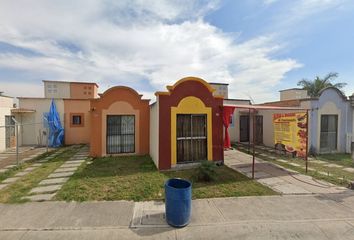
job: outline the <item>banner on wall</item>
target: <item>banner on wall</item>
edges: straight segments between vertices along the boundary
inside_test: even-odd
[[[295,156],[301,157],[305,157],[306,153],[306,144],[307,126],[307,122],[306,113],[280,113],[278,114],[273,114],[274,136],[274,140],[276,149],[283,150],[293,154]]]

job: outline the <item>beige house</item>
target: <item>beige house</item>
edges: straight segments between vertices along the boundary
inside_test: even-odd
[[[252,128],[250,127],[252,123],[252,116],[249,120],[248,110],[244,109],[235,109],[234,113],[231,120],[230,121],[229,129],[228,130],[231,142],[248,142],[251,134],[252,137]],[[223,102],[224,105],[251,105],[251,101],[250,100],[242,99],[224,99]]]
[[[54,99],[64,130],[65,144],[84,143],[89,143],[90,135],[89,136],[90,120],[89,116],[90,106],[90,100],[93,99],[98,98],[98,86],[96,83],[86,82],[75,82],[57,81],[43,80],[44,86],[44,98],[23,97],[19,97],[19,105],[17,109],[13,109],[12,113],[20,124],[19,133],[19,145],[34,145],[43,146],[47,144],[47,139],[46,134],[48,130],[48,125],[46,117],[49,111],[52,99]]]
[[[278,91],[280,92],[280,101],[292,100],[297,99],[302,99],[309,98],[307,91],[308,90],[306,90],[299,88],[289,88],[291,89],[286,89]]]
[[[5,127],[5,125],[12,125],[11,114],[11,110],[13,107],[13,98],[8,96],[3,95],[1,91],[0,93],[0,152],[1,152],[7,149],[5,148],[13,147],[15,144],[14,132],[14,128]]]
[[[86,82],[73,82],[61,81],[43,80],[44,86],[44,97],[47,98],[73,99],[87,99],[98,98],[98,86],[96,83]]]
[[[19,131],[19,145],[22,146],[34,145],[45,146],[47,142],[45,134],[46,134],[48,126],[46,120],[46,115],[49,111],[52,98],[34,98],[18,97],[19,105],[17,109],[13,109],[12,113],[20,124]],[[64,103],[63,99],[54,99],[61,121],[64,119]]]

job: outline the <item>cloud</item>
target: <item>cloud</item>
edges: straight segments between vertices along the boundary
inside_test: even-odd
[[[270,5],[274,3],[280,1],[278,0],[263,0],[263,3],[266,5]]]
[[[31,56],[6,51],[0,52],[0,67],[13,72],[25,72],[24,78],[15,80],[26,84],[31,79],[38,79],[37,85],[41,84],[40,80],[45,79],[87,81],[99,82],[101,91],[113,85],[127,85],[145,93],[147,98],[152,97],[155,90],[164,90],[166,86],[185,76],[199,76],[208,81],[230,83],[230,97],[247,97],[250,92],[257,102],[273,99],[273,87],[283,79],[286,73],[302,66],[295,59],[278,59],[273,56],[283,47],[271,36],[261,36],[242,42],[205,21],[203,16],[218,7],[218,1],[140,1],[51,1],[37,0],[35,1],[3,1],[0,10],[0,41],[34,52]],[[14,86],[18,86],[19,82],[11,83],[7,81],[4,89],[12,95],[21,95]]]

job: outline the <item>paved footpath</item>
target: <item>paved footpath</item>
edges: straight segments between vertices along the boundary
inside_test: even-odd
[[[354,239],[354,195],[352,191],[339,194],[291,195],[277,196],[206,199],[193,201],[191,222],[187,227],[179,229],[173,228],[166,225],[163,212],[164,206],[162,202],[144,202],[136,203],[127,201],[70,203],[62,202],[34,202],[16,205],[8,205],[0,204],[0,240],[15,239],[25,240],[34,239],[78,239],[82,240],[89,239],[222,239],[332,239]]]
[[[61,149],[56,152],[37,162],[32,164],[26,168],[18,172],[18,173],[11,177],[5,179],[1,182],[0,183],[0,190],[1,190],[16,182],[22,178],[23,177],[29,174],[38,168],[42,166],[43,163],[48,161],[49,160],[54,158],[60,154],[65,150],[63,149]],[[5,172],[17,166],[15,165],[9,165],[3,169],[0,169],[0,173]],[[5,170],[6,171],[1,171],[1,170]],[[31,159],[33,158],[32,156]]]
[[[347,191],[347,188],[334,185],[325,181],[318,180],[306,175],[290,170],[269,162],[263,161],[262,159],[256,158],[255,171],[255,179],[259,182],[282,194],[320,194],[339,193]],[[224,151],[225,160],[225,164],[231,168],[244,174],[251,178],[252,174],[252,156],[237,150]]]
[[[39,182],[38,186],[30,190],[28,196],[23,197],[24,199],[28,199],[32,201],[46,201],[51,200],[62,187],[76,171],[82,163],[84,163],[87,158],[89,153],[87,146],[83,147],[67,161],[64,163],[52,173],[47,176],[47,178]],[[45,162],[49,160],[48,158],[41,160]]]

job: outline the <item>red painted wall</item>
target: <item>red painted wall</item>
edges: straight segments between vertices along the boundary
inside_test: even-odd
[[[191,80],[187,81],[184,81],[179,84],[172,90],[170,95],[159,94],[159,128],[159,170],[171,169],[171,107],[177,107],[180,101],[185,97],[192,96],[199,98],[205,105],[212,108],[212,121],[213,155],[213,161],[220,161],[224,159],[223,150],[223,138],[222,111],[223,99],[214,97],[213,95],[205,85],[199,81]]]

